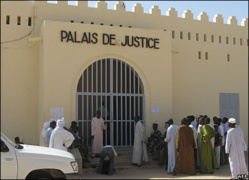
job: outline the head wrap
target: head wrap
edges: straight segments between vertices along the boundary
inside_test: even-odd
[[[55,121],[56,123],[56,119],[54,118],[52,118],[52,120],[51,118],[49,122]]]
[[[234,118],[230,118],[228,121],[229,123],[236,124],[236,119]]]
[[[49,128],[50,124],[50,122],[44,122],[43,127],[43,129],[47,130]]]
[[[58,119],[57,121],[57,125],[55,125],[59,128],[63,128],[65,124],[65,122],[64,118],[62,119]]]

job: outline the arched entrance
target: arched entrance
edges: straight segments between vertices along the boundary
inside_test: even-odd
[[[131,66],[124,62],[118,59],[106,58],[97,61],[90,65],[82,74],[78,82],[76,98],[76,121],[78,122],[80,135],[84,138],[85,142],[89,147],[91,144],[91,119],[96,116],[96,111],[100,109],[103,117],[107,123],[107,128],[104,132],[104,145],[109,144],[115,146],[132,146],[134,139],[134,131],[135,123],[133,118],[137,113],[145,126],[145,105],[144,88],[139,76]]]

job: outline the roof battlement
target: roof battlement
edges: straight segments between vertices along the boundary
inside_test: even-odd
[[[181,17],[178,17],[178,13],[175,8],[169,8],[166,13],[165,15],[161,15],[161,10],[159,6],[153,5],[149,11],[150,14],[156,16],[165,16],[181,18],[191,20],[195,20],[193,14],[190,10],[186,10],[183,12]],[[63,6],[68,8],[69,9],[82,8],[82,9],[86,8],[90,8],[92,7],[88,7],[88,1],[77,1],[76,5],[70,5],[69,6],[68,1],[57,1],[57,3],[49,3],[46,1],[33,1],[37,4],[39,4],[45,6],[54,6],[54,8],[58,8]],[[131,12],[126,10],[125,2],[123,1],[118,1],[115,5],[113,10],[107,8],[107,2],[103,1],[98,1],[95,8],[98,9],[113,11],[114,10],[121,13],[129,12]],[[234,16],[230,16],[227,20],[227,24],[235,26],[248,26],[248,18],[244,18],[238,25],[238,19]],[[145,13],[144,13],[144,9],[141,3],[136,3],[132,8],[132,12],[137,14],[149,14]],[[221,24],[225,24],[224,19],[221,14],[216,14],[213,18],[213,23]],[[198,16],[197,20],[205,22],[209,22],[209,17],[206,12],[201,12]]]

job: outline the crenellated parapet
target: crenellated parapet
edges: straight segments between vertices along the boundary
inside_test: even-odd
[[[175,18],[175,17],[179,18],[183,18],[187,20],[194,20],[194,16],[191,10],[186,10],[182,13],[182,17],[178,17],[178,13],[175,8],[169,8],[166,13],[166,16],[170,17]],[[40,6],[52,6],[57,9],[56,5],[57,6],[62,8],[68,8],[68,12],[69,10],[70,9],[72,5],[68,5],[68,1],[57,1],[57,4],[52,4],[45,1],[35,1],[36,4]],[[238,21],[235,16],[232,16],[227,19],[227,24],[234,26],[247,26],[247,18],[242,20],[240,24]],[[123,13],[125,12],[130,13],[126,8],[125,1],[117,1],[117,2],[114,7],[114,10],[118,12]],[[144,12],[144,8],[141,3],[135,3],[132,9],[132,13],[137,14],[147,14],[145,13]],[[161,14],[161,10],[159,6],[153,5],[149,11],[149,14],[158,16],[165,16]],[[225,24],[224,19],[221,14],[216,14],[213,18],[213,19],[212,23],[223,24]],[[197,20],[204,22],[209,22],[209,17],[206,12],[201,12],[198,17]],[[88,6],[88,2],[86,1],[78,1],[76,7],[81,8],[83,12],[85,8],[89,8]],[[96,4],[96,9],[107,9],[107,2],[103,1],[98,1]],[[22,2],[25,3],[33,3],[31,2]]]
[[[124,27],[129,27],[149,29],[168,30],[175,31],[176,33],[180,31],[186,31],[195,33],[216,34],[212,31],[217,31],[221,34],[228,31],[233,32],[232,36],[236,36],[242,33],[234,31],[234,27],[238,27],[237,30],[245,32],[248,26],[248,18],[245,18],[239,23],[235,16],[230,16],[226,22],[221,14],[216,14],[213,18],[212,22],[209,21],[209,15],[205,12],[201,12],[196,20],[194,18],[194,14],[189,10],[185,10],[179,18],[178,13],[176,9],[172,7],[167,10],[165,16],[157,4],[152,6],[148,13],[144,13],[144,8],[141,3],[137,3],[132,7],[132,11],[127,11],[125,1],[117,1],[113,9],[108,9],[108,3],[105,1],[97,1],[95,7],[89,7],[87,1],[79,1],[75,4],[68,4],[68,1],[57,1],[57,3],[49,3],[46,1],[2,1],[1,24],[3,30],[2,33],[8,34],[2,38],[5,39],[18,39],[18,37],[26,37],[36,30],[41,25],[44,20],[59,21],[65,22],[105,25]],[[16,33],[16,27],[22,30]],[[14,35],[10,35],[12,31]]]
[[[155,5],[150,9],[149,13],[150,11],[150,14],[157,15],[157,16],[161,15],[161,9],[159,9],[159,6],[155,6]]]

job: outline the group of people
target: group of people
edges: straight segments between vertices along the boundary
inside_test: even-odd
[[[82,165],[84,168],[84,162],[89,162],[88,157],[88,147],[84,144],[82,139],[78,134],[78,128],[77,123],[76,121],[72,121],[69,129],[65,127],[65,121],[63,117],[62,119],[55,120],[57,119],[52,119],[48,122],[44,123],[42,131],[40,135],[40,146],[46,146],[44,147],[54,148],[66,151],[68,151],[68,149],[72,149],[75,148],[79,149],[82,159]]]
[[[207,115],[202,116],[202,115],[196,117],[191,115],[181,120],[181,126],[174,125],[174,121],[171,119],[165,122],[165,132],[163,137],[161,133],[157,128],[158,124],[153,122],[153,131],[147,141],[148,152],[158,158],[160,155],[160,151],[164,152],[164,158],[166,162],[166,169],[170,175],[183,174],[193,175],[200,171],[203,174],[211,174],[222,166],[230,163],[230,167],[232,176],[232,179],[237,179],[237,175],[242,174],[247,174],[247,168],[245,158],[245,152],[247,148],[241,128],[235,126],[236,121],[233,117],[229,119],[225,117],[223,119],[215,117],[213,117],[213,124],[210,123],[210,119]],[[138,146],[135,141],[134,148]],[[140,146],[140,152],[144,151]],[[138,164],[142,162],[132,161]],[[135,127],[141,129],[140,125]],[[133,153],[133,155],[138,156],[138,154]],[[139,143],[143,143],[142,139]],[[140,160],[142,157],[140,154]]]
[[[132,158],[132,163],[133,163],[140,167],[143,161],[148,161],[148,157],[147,148],[150,155],[155,155],[156,159],[163,160],[160,156],[160,152],[163,152],[164,157],[166,164],[166,169],[169,174],[183,174],[194,175],[198,171],[204,174],[211,174],[221,166],[230,163],[231,174],[233,179],[237,179],[237,174],[247,174],[247,170],[244,152],[248,149],[247,148],[241,128],[235,126],[236,124],[236,119],[232,118],[229,119],[225,117],[223,119],[215,117],[213,117],[213,124],[210,123],[210,118],[205,115],[196,116],[191,115],[182,119],[179,127],[175,125],[173,119],[168,120],[165,124],[165,131],[163,136],[158,129],[158,124],[153,122],[153,131],[146,141],[144,125],[140,120],[140,116],[134,116],[134,120],[136,124],[135,129],[134,142]],[[57,120],[53,119],[49,122],[45,122],[44,127],[41,133],[40,145],[63,150],[66,150],[71,147],[79,148],[83,161],[88,161],[87,157],[88,151],[87,146],[82,143],[82,139],[78,134],[78,129],[77,122],[72,121],[70,129],[64,127],[65,123],[64,119]],[[117,154],[112,146],[103,147],[103,132],[106,128],[106,124],[101,116],[101,110],[97,110],[96,115],[92,120],[91,124],[92,144],[92,158],[96,157],[100,157],[101,161],[100,166],[101,170],[105,157],[108,155],[111,159],[111,166],[107,166],[113,170],[113,156]],[[114,173],[110,170],[110,174]]]

